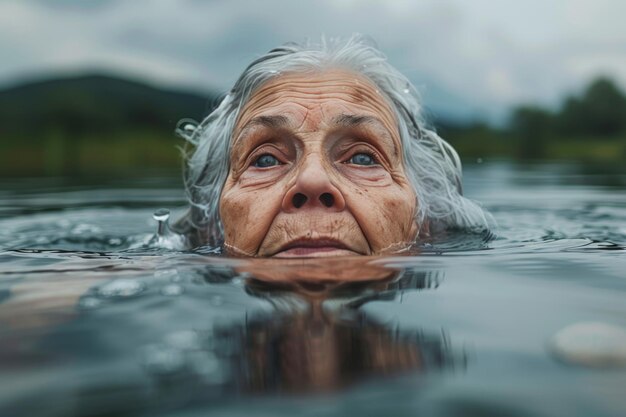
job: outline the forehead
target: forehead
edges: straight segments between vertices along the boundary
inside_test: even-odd
[[[370,80],[359,74],[345,70],[334,69],[322,71],[286,73],[267,82],[254,92],[240,113],[234,133],[234,138],[252,120],[260,116],[279,115],[286,117],[294,128],[302,128],[306,130],[318,130],[326,122],[341,114],[375,117],[380,120],[393,135],[397,135],[398,130],[395,115],[387,99]]]

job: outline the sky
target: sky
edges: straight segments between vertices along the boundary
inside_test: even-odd
[[[391,63],[414,83],[431,115],[463,119],[480,118],[497,123],[504,121],[513,106],[528,103],[556,107],[566,95],[580,92],[586,83],[600,75],[610,76],[626,91],[626,2],[622,0],[500,0],[320,0],[314,1],[262,0],[141,0],[0,0],[0,88],[39,78],[85,72],[113,73],[144,80],[153,84],[202,92],[227,90],[248,63],[266,51],[287,41],[319,40],[322,34],[329,37],[344,36],[357,32],[372,36]]]

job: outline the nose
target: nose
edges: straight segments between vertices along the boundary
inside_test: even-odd
[[[343,195],[340,191],[330,180],[327,170],[317,156],[309,156],[302,164],[296,174],[296,181],[283,198],[282,207],[285,212],[293,212],[308,207],[315,208],[315,207],[333,211],[342,211],[345,207],[345,201]]]

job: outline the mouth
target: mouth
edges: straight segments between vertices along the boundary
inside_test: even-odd
[[[318,239],[298,239],[290,242],[282,246],[273,256],[278,258],[301,257],[319,257],[342,256],[358,255],[359,254],[352,250],[346,245],[340,241],[330,238],[320,238]]]

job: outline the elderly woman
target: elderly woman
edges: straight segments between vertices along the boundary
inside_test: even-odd
[[[434,132],[424,127],[418,97],[410,82],[387,62],[385,56],[363,37],[355,36],[347,40],[303,45],[289,44],[272,50],[249,65],[216,109],[197,127],[185,126],[178,130],[195,148],[188,158],[185,177],[190,209],[188,215],[176,225],[188,235],[193,245],[223,246],[230,254],[265,257],[299,257],[382,254],[402,250],[420,238],[445,228],[488,228],[489,218],[480,207],[462,196],[460,161],[455,151]]]

